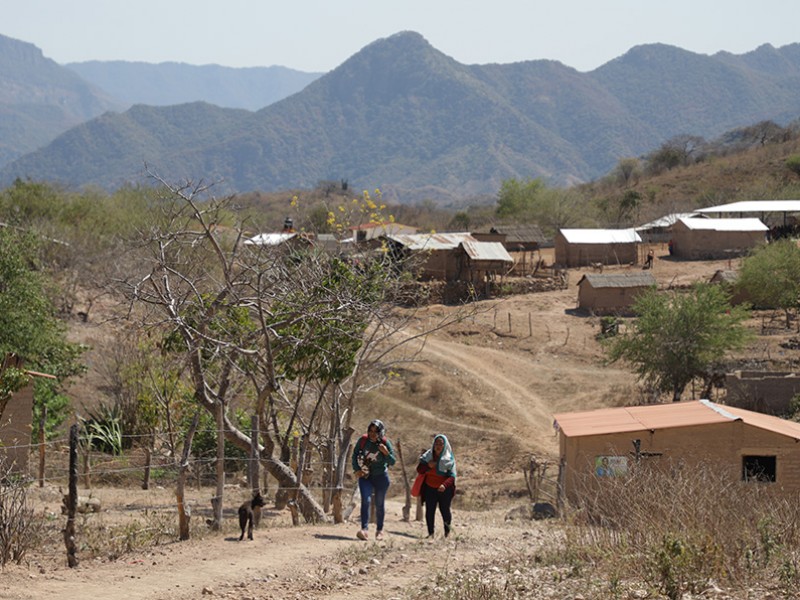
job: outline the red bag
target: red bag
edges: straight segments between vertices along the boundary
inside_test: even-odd
[[[420,496],[424,482],[425,478],[425,473],[419,473],[416,478],[412,486],[411,491],[411,496],[416,497]]]

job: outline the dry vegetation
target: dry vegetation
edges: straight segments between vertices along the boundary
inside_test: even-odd
[[[230,473],[223,531],[211,533],[205,525],[213,489],[192,483],[186,497],[193,510],[191,541],[177,543],[173,469],[156,472],[152,490],[140,490],[142,457],[133,453],[119,459],[93,457],[91,482],[81,480],[79,493],[100,499],[103,511],[81,515],[78,522],[79,568],[66,569],[60,504],[67,458],[52,454],[46,486],[29,488],[29,500],[37,527],[29,550],[18,565],[10,563],[0,575],[4,598],[32,599],[51,595],[66,599],[105,596],[110,588],[128,598],[192,599],[205,591],[227,598],[352,597],[379,588],[387,598],[584,598],[678,597],[684,592],[704,597],[767,598],[769,588],[789,593],[797,584],[794,526],[797,518],[790,502],[743,497],[712,478],[627,487],[612,505],[610,496],[594,497],[565,521],[531,521],[523,469],[532,455],[554,463],[558,449],[551,418],[555,412],[634,403],[641,400],[634,378],[622,365],[605,365],[598,341],[599,318],[575,315],[577,272],[572,272],[568,289],[485,301],[474,317],[428,338],[419,361],[405,366],[389,385],[372,394],[360,408],[356,423],[365,424],[377,415],[388,424],[391,439],[400,440],[408,467],[435,432],[444,431],[453,442],[459,465],[459,490],[454,507],[456,535],[448,541],[423,542],[421,522],[401,520],[404,493],[399,465],[394,469],[387,524],[388,540],[381,544],[356,542],[354,524],[292,527],[288,512],[266,509],[254,542],[239,544],[232,510],[248,495],[237,474]],[[73,390],[73,398],[91,399],[114,340],[98,317],[72,325],[73,338],[94,344],[89,359],[95,373]],[[685,285],[711,276],[724,262],[674,262],[658,251],[654,272],[661,286]],[[778,346],[797,332],[776,329],[758,337],[738,359],[779,359],[786,365],[797,364],[797,351]],[[420,324],[454,308],[435,304],[422,311]],[[756,315],[750,326],[760,334],[764,315]],[[714,510],[718,506],[747,506],[750,511]]]

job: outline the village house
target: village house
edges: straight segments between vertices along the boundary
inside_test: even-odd
[[[582,276],[577,285],[578,289],[578,308],[595,315],[631,315],[631,307],[637,296],[649,289],[657,286],[656,278],[649,271],[644,273],[620,274],[587,273]]]
[[[639,235],[644,243],[667,243],[670,238],[670,228],[679,218],[707,218],[706,215],[695,213],[672,213],[659,218],[634,228]]]
[[[670,228],[672,248],[672,255],[678,258],[693,260],[706,260],[730,258],[743,255],[760,244],[766,243],[767,226],[757,218],[724,218],[692,219],[680,218]]]
[[[627,229],[562,229],[557,232],[554,242],[555,248],[555,263],[568,268],[586,266],[594,264],[609,265],[636,264],[638,260],[638,246],[641,242],[641,238],[633,228]]]
[[[514,261],[499,242],[478,242],[470,233],[458,232],[453,233],[404,234],[386,235],[385,240],[389,253],[400,262],[411,265],[411,269],[419,280],[465,281],[477,284],[507,273]]]
[[[649,466],[668,468],[679,463],[685,468],[691,468],[693,464],[712,464],[730,477],[730,481],[773,483],[786,492],[798,494],[800,486],[800,423],[736,407],[720,405],[706,400],[560,413],[554,415],[554,424],[559,436],[560,469],[559,478],[562,485],[562,499],[575,500],[581,491],[601,484],[604,478],[625,476],[637,463],[646,461]]]

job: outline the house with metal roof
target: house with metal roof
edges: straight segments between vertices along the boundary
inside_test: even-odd
[[[464,281],[479,283],[504,274],[513,266],[513,260],[500,242],[480,242],[464,231],[452,233],[392,234],[384,237],[390,253],[398,259],[411,263],[418,278],[424,280]]]
[[[669,229],[679,218],[707,218],[707,215],[696,213],[672,213],[641,225],[634,228],[641,238],[644,243],[668,243],[670,236]]]
[[[578,308],[596,315],[627,315],[631,313],[631,308],[637,296],[649,289],[656,287],[657,283],[655,277],[649,272],[642,273],[620,274],[612,274],[588,273],[583,275],[577,284],[578,290]]]
[[[638,245],[643,241],[638,233],[632,228],[626,229],[562,229],[557,232],[554,240],[555,250],[555,260],[557,264],[570,268],[585,266],[595,263],[606,265],[636,264],[638,260]]]
[[[690,260],[706,260],[730,258],[744,255],[760,244],[766,243],[768,227],[757,218],[711,218],[707,219],[687,218],[680,218],[670,228],[673,256]]]
[[[560,479],[565,499],[575,499],[581,491],[601,484],[604,478],[623,477],[643,462],[653,468],[668,468],[680,463],[684,469],[700,464],[712,464],[733,481],[748,483],[760,482],[777,485],[782,490],[796,494],[800,489],[800,423],[740,408],[700,400],[694,401],[559,413],[554,415],[554,425],[559,435]]]

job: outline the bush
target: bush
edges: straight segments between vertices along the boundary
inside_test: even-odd
[[[24,558],[27,552],[35,545],[37,537],[37,526],[32,509],[28,508],[27,497],[27,487],[21,480],[6,471],[0,479],[4,483],[0,484],[0,566],[5,566],[8,562],[13,561],[19,564]]]
[[[794,154],[788,157],[785,162],[786,167],[794,174],[800,176],[800,155]]]

